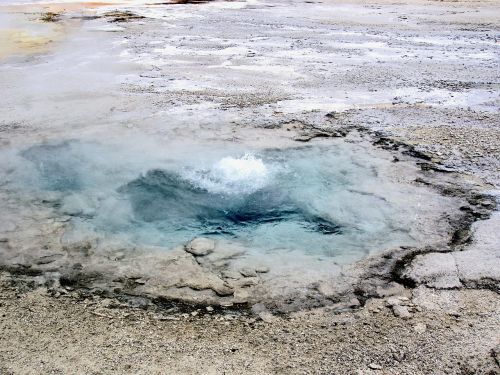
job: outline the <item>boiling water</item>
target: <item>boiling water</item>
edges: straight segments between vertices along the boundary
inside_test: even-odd
[[[171,248],[198,236],[207,236],[234,243],[264,256],[275,251],[291,250],[319,257],[334,257],[340,262],[348,262],[374,251],[397,245],[412,244],[418,231],[413,231],[419,220],[419,199],[408,199],[409,186],[392,182],[380,175],[391,163],[368,154],[363,147],[345,143],[277,150],[254,151],[222,148],[215,153],[202,148],[179,152],[167,148],[160,152],[137,152],[129,149],[75,141],[34,146],[23,151],[16,179],[33,188],[32,192],[40,197],[49,193],[57,197],[56,211],[71,218],[70,227],[73,233],[90,233],[98,238],[115,239],[136,245],[155,245]]]

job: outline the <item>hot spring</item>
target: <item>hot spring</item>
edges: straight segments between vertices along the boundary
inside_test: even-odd
[[[222,242],[236,244],[246,252],[242,257],[258,257],[264,264],[279,255],[291,262],[295,256],[299,265],[303,257],[318,260],[331,260],[338,264],[350,263],[374,252],[401,245],[412,245],[429,235],[422,224],[434,202],[428,191],[388,177],[398,164],[371,151],[365,145],[342,142],[317,143],[311,146],[277,149],[245,149],[236,146],[220,147],[176,147],[137,148],[78,141],[67,141],[60,143],[45,143],[32,146],[11,157],[13,167],[10,173],[10,183],[18,191],[50,204],[58,215],[67,219],[66,239],[92,236],[103,241],[112,240],[133,246],[159,246],[166,249],[173,248],[199,236],[210,237]]]

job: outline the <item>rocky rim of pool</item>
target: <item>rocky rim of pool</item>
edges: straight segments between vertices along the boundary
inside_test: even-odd
[[[371,296],[390,294],[392,289],[416,283],[406,267],[417,255],[428,252],[448,252],[459,249],[469,240],[472,222],[488,217],[496,201],[482,191],[481,187],[444,168],[409,146],[389,141],[379,134],[361,134],[353,130],[347,137],[314,141],[307,146],[257,150],[254,157],[234,150],[206,157],[210,168],[185,166],[179,169],[176,157],[160,165],[177,165],[177,170],[157,168],[158,160],[145,160],[126,171],[98,158],[104,146],[74,141],[37,145],[14,152],[11,157],[24,163],[10,169],[8,181],[3,184],[4,209],[14,221],[2,223],[1,268],[19,276],[17,281],[46,286],[54,293],[78,292],[114,296],[133,305],[159,304],[180,309],[190,309],[205,306],[231,310],[264,309],[281,312],[321,306],[343,309],[357,307]],[[354,172],[335,167],[336,161],[355,163],[360,156],[363,161],[360,171]],[[100,193],[93,198],[101,203],[93,207],[81,197],[94,194],[97,188]],[[270,165],[275,166],[278,183],[268,184]],[[109,151],[108,157],[114,162],[120,159],[120,151]],[[391,221],[389,226],[372,229],[383,220]],[[318,181],[296,178],[301,172]],[[84,154],[95,156],[91,161],[82,162]],[[51,152],[56,152],[58,163],[51,163]],[[328,186],[343,176],[343,184]],[[223,189],[238,189],[234,197]],[[312,157],[314,164],[300,164]],[[356,225],[357,236],[348,235]],[[29,185],[29,189],[20,187],[19,182]],[[89,175],[93,181],[82,182]],[[79,161],[83,166],[71,168]],[[355,209],[347,203],[355,201]]]

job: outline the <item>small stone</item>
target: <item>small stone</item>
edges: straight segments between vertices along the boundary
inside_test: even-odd
[[[223,270],[221,274],[223,278],[228,279],[232,279],[236,280],[241,278],[243,276],[238,272],[230,270]]]
[[[212,253],[215,248],[215,242],[213,239],[200,237],[194,239],[188,243],[185,247],[185,251],[186,251],[196,256],[203,256]]]
[[[241,303],[247,302],[250,297],[250,293],[247,290],[243,289],[237,289],[234,293],[234,297],[236,301],[236,302]]]
[[[142,278],[143,276],[142,274],[132,271],[127,273],[126,272],[125,276],[127,279],[134,280],[138,280]]]
[[[213,312],[214,310],[215,309],[211,306],[207,306],[206,308],[207,312]]]
[[[271,313],[268,311],[263,311],[258,314],[258,315],[260,319],[266,323],[271,323],[276,322],[277,318]]]
[[[377,286],[376,291],[377,296],[382,298],[401,294],[404,292],[404,286],[395,282],[391,282],[386,285],[382,286]]]
[[[262,303],[256,303],[258,304],[254,304],[251,309],[253,313],[258,315],[260,312],[267,311],[267,310],[266,306]]]
[[[405,353],[402,351],[398,351],[400,352],[395,352],[393,353],[393,357],[396,361],[401,362],[405,359]]]
[[[395,305],[400,305],[401,301],[398,297],[389,297],[391,298],[387,298],[386,303],[387,306],[391,307]]]
[[[359,300],[357,298],[353,297],[348,300],[347,305],[352,308],[355,307],[359,307],[361,305]]]
[[[235,280],[230,283],[229,284],[234,288],[244,288],[253,286],[259,284],[259,279],[256,277],[245,277],[239,280]]]
[[[240,270],[241,275],[243,275],[245,277],[256,277],[257,275],[257,273],[255,269],[249,268],[244,268]]]
[[[394,315],[397,317],[404,319],[407,319],[411,317],[411,315],[406,306],[397,305],[393,305],[392,307]]]
[[[191,313],[191,317],[192,316],[194,317],[198,315],[198,311],[192,311]]]
[[[269,267],[263,266],[259,266],[255,268],[255,272],[260,273],[268,273],[270,271]]]
[[[371,363],[367,366],[371,369],[376,370],[381,370],[382,368],[382,366],[375,363]]]
[[[59,259],[63,257],[63,254],[55,253],[56,254],[45,255],[40,257],[36,260],[33,262],[38,265],[43,265],[52,263]]]
[[[117,261],[122,260],[125,256],[126,255],[122,252],[118,252],[114,254],[114,260]]]
[[[228,296],[233,295],[234,291],[234,289],[225,284],[213,288],[213,289],[219,297],[220,296]]]
[[[109,298],[104,298],[99,302],[99,306],[103,308],[111,308],[115,307],[115,304],[113,300]]]
[[[423,323],[418,323],[413,327],[414,329],[414,331],[420,334],[424,333],[425,332],[427,328],[425,324]]]

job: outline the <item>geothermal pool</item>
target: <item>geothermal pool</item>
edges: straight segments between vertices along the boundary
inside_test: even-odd
[[[239,246],[247,256],[257,257],[264,263],[275,255],[297,254],[318,260],[330,259],[339,264],[350,263],[374,252],[401,245],[412,245],[424,239],[428,234],[423,225],[433,204],[429,191],[388,178],[388,172],[398,167],[391,159],[369,151],[365,145],[343,142],[319,142],[307,146],[276,149],[256,149],[234,145],[194,145],[136,146],[73,140],[32,145],[10,154],[9,189],[53,209],[56,217],[67,217],[65,238],[93,237],[105,241],[118,241],[129,246],[159,246],[167,251],[196,237],[202,236]]]

